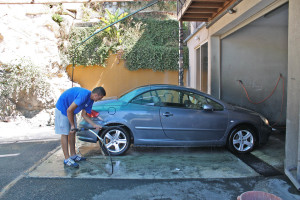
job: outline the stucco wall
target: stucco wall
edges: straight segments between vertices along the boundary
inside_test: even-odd
[[[125,61],[121,59],[118,59],[117,55],[110,55],[107,61],[107,67],[97,66],[76,66],[74,70],[74,82],[78,82],[81,86],[90,90],[96,87],[100,86],[104,87],[107,93],[107,97],[119,96],[121,94],[129,90],[139,86],[150,84],[171,84],[178,85],[178,71],[155,72],[151,70],[145,70],[129,71],[125,66]],[[72,69],[72,64],[67,67],[68,76],[71,77]],[[184,76],[184,80],[186,80],[186,70]]]

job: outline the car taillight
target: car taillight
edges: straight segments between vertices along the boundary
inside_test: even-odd
[[[90,114],[88,112],[87,114],[89,117],[94,118],[99,116],[99,113],[93,110],[92,110]]]

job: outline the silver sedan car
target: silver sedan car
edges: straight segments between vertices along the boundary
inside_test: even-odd
[[[103,140],[105,146],[111,155],[122,155],[129,149],[130,145],[138,146],[157,147],[189,147],[212,146],[227,146],[232,152],[243,153],[247,153],[253,150],[255,146],[266,143],[272,130],[267,119],[260,114],[250,110],[228,104],[209,95],[194,89],[173,85],[149,85],[136,88],[126,93],[117,99],[105,100],[94,103],[91,115],[93,121],[98,124],[104,127],[98,134]],[[76,133],[80,140],[95,143],[99,138],[86,129],[92,128],[86,121],[81,120],[79,124],[79,129],[84,130]]]

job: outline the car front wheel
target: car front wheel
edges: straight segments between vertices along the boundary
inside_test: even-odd
[[[255,132],[251,129],[245,126],[241,126],[233,130],[230,135],[228,143],[228,147],[232,152],[239,153],[247,153],[252,151],[253,150],[256,143],[256,137]]]
[[[129,148],[130,144],[130,135],[128,132],[128,131],[121,127],[117,126],[111,126],[113,127],[109,127],[102,132],[100,136],[103,140],[103,145],[105,146],[105,150],[101,144],[100,140],[99,142],[101,147],[105,154],[107,154],[107,150],[108,151],[110,155],[114,155],[115,156],[124,154]]]

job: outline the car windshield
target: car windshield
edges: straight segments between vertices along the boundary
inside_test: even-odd
[[[119,98],[119,100],[128,102],[136,96],[149,89],[148,85],[147,87],[141,87],[130,90],[126,92],[122,95]]]

